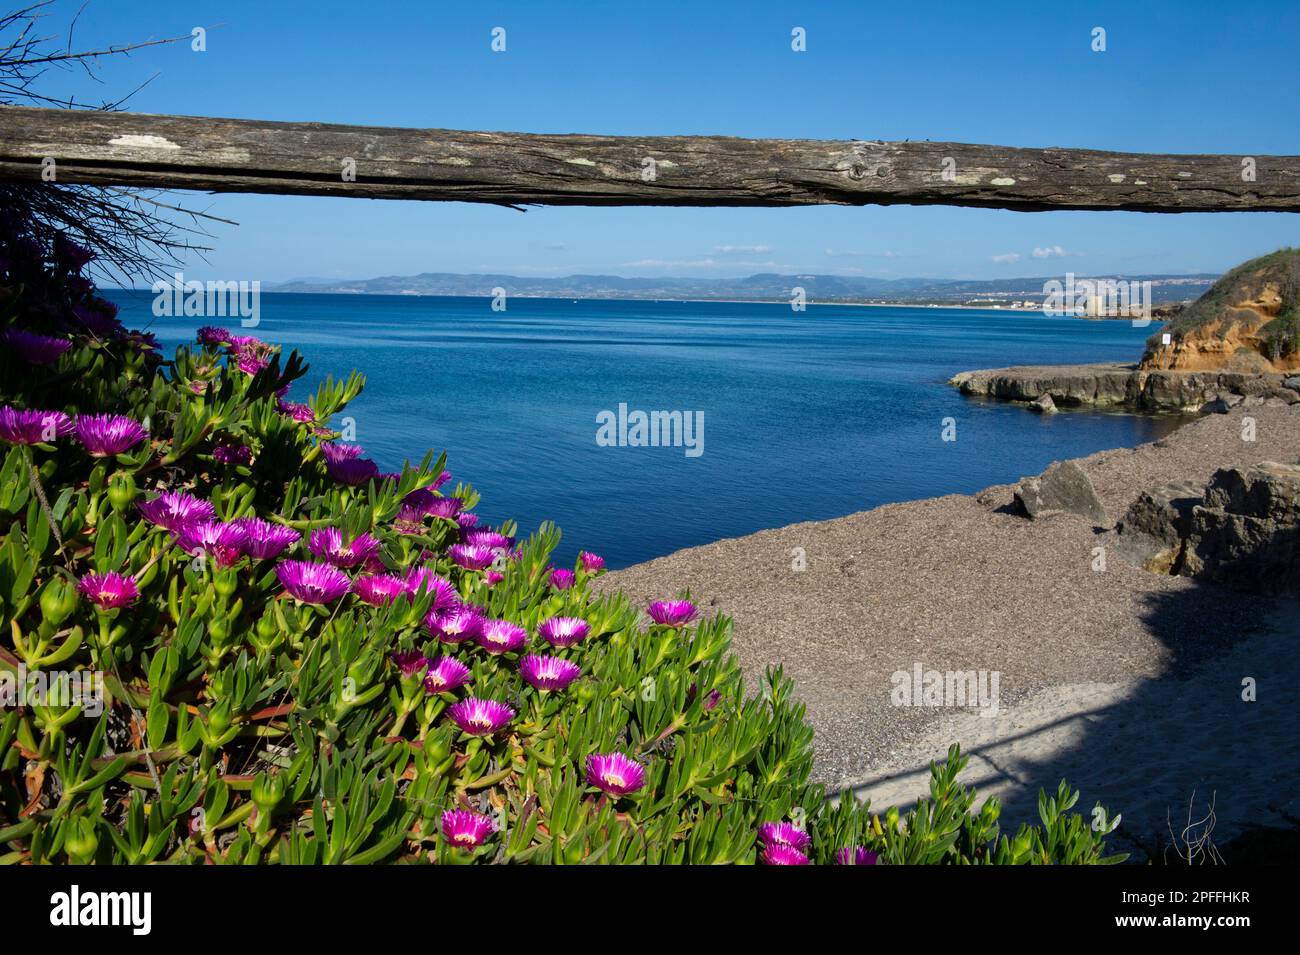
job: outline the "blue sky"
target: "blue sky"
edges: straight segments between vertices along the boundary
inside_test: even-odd
[[[205,53],[184,44],[146,50],[103,66],[100,87],[73,72],[51,76],[45,90],[112,99],[159,73],[129,104],[135,111],[420,127],[620,134],[722,134],[755,137],[939,140],[1160,152],[1299,154],[1300,4],[1280,1],[1138,3],[698,3],[495,3],[93,0],[79,19],[75,45],[86,47],[189,33],[195,25],[208,28]],[[1281,214],[1028,213],[935,207],[757,209],[535,208],[525,212],[467,204],[224,195],[189,199],[241,226],[219,228],[209,262],[189,262],[186,277],[275,281],[306,276],[358,278],[425,271],[730,276],[767,271],[899,276],[986,277],[1112,272],[1215,272],[1283,245],[1300,243],[1300,216]],[[81,0],[60,0],[48,26],[62,30]],[[806,28],[807,52],[791,51],[791,29]],[[491,51],[491,30],[506,28],[507,52]],[[1105,27],[1107,51],[1092,52],[1091,31]]]

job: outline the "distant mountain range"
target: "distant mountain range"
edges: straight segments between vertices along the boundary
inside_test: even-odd
[[[743,278],[658,277],[638,278],[603,275],[574,275],[550,278],[524,277],[502,274],[423,273],[411,276],[388,276],[362,280],[300,279],[266,287],[267,292],[449,296],[491,296],[498,287],[513,296],[583,299],[631,299],[789,301],[795,287],[803,288],[809,302],[916,303],[963,304],[973,302],[1042,301],[1046,277],[982,280],[956,280],[913,278],[887,279],[828,275],[760,273]],[[1179,301],[1198,298],[1219,276],[1205,273],[1190,275],[1142,275],[1076,276],[1076,281],[1083,278],[1109,278],[1151,282],[1153,302]],[[1064,274],[1054,277],[1063,282]]]

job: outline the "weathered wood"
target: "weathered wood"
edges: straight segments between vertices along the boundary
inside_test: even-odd
[[[1213,211],[1300,211],[1300,157],[1131,154],[1060,148],[1037,149],[934,142],[756,140],[722,137],[658,137],[522,134],[275,122],[0,106],[0,180],[40,180],[43,160],[53,158],[58,182],[212,191],[480,202],[496,204],[742,206],[937,204],[1033,211],[1064,209],[1176,212]],[[343,175],[349,159],[355,163],[355,182]]]

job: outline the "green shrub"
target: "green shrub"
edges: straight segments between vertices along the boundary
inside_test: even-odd
[[[191,863],[560,862],[724,863],[834,861],[842,849],[864,863],[1104,862],[1101,835],[1070,810],[1078,796],[1065,789],[1044,803],[1043,827],[999,837],[997,802],[974,809],[974,794],[958,786],[959,752],[933,771],[932,796],[909,814],[877,817],[848,798],[833,807],[810,778],[812,734],[789,681],[774,669],[752,697],[729,650],[729,619],[696,619],[690,603],[655,605],[649,618],[622,595],[594,597],[589,587],[602,562],[585,554],[571,570],[547,562],[560,536],[549,524],[519,543],[513,525],[480,529],[471,516],[479,495],[464,481],[445,493],[442,457],[388,474],[338,440],[329,423],[363,388],[360,375],[325,382],[306,403],[291,402],[285,391],[307,371],[299,356],[213,327],[165,360],[150,335],[127,331],[80,273],[87,254],[65,242],[46,250],[0,219],[0,439],[0,669],[17,698],[0,710],[0,860],[7,862]]]

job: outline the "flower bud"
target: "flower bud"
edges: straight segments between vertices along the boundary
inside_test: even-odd
[[[114,510],[120,514],[125,513],[137,495],[137,489],[133,478],[130,474],[123,472],[118,472],[110,480],[108,490],[108,499]]]
[[[64,579],[56,577],[48,581],[41,591],[40,604],[43,620],[56,628],[75,610],[78,599],[76,587]]]
[[[269,815],[285,794],[285,786],[283,778],[279,773],[273,774],[264,772],[258,774],[252,783],[251,792],[251,797],[258,810],[259,815]]]

